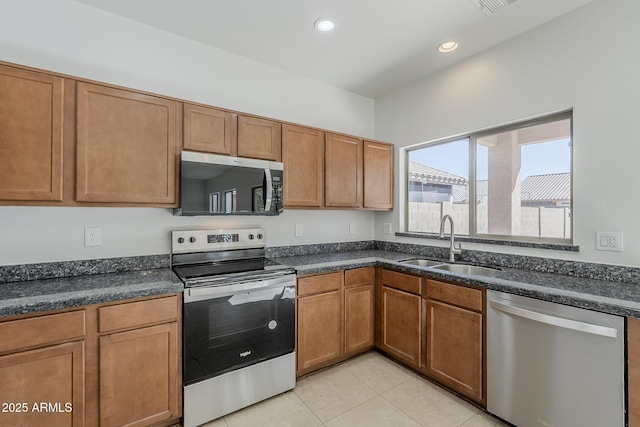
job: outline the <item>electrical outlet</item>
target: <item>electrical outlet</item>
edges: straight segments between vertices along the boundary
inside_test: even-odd
[[[349,224],[349,234],[355,234],[356,230],[356,227],[355,223],[351,222]]]
[[[303,226],[302,224],[295,224],[295,237],[299,237],[303,236],[304,233]]]
[[[101,228],[97,227],[84,227],[84,247],[92,247],[101,246]]]
[[[384,223],[383,226],[383,233],[386,234],[391,234],[392,232],[392,224],[390,223]]]
[[[604,251],[612,251],[623,252],[623,232],[596,232],[596,249]]]

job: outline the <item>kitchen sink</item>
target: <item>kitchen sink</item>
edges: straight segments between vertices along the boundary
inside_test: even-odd
[[[425,259],[409,259],[411,260],[401,261],[401,263],[406,264],[410,264],[419,266],[424,267],[431,267],[440,265],[443,263],[440,261],[436,261]]]
[[[460,264],[442,264],[431,267],[434,269],[469,275],[489,275],[499,271],[498,269],[476,266]]]

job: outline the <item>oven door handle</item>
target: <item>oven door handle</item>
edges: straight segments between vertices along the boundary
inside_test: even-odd
[[[210,299],[241,293],[280,287],[295,287],[296,282],[295,275],[289,275],[281,277],[260,281],[256,281],[230,285],[220,285],[222,286],[191,288],[185,289],[184,301],[185,303]]]

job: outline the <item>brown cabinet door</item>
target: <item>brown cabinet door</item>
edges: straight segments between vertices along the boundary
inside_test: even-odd
[[[324,132],[313,129],[289,125],[282,125],[282,160],[284,164],[284,207],[322,207],[324,202]]]
[[[237,144],[238,148],[238,156],[243,157],[277,161],[281,161],[282,157],[281,124],[275,121],[239,115],[238,118],[238,139]]]
[[[179,416],[179,400],[181,396],[181,386],[178,382],[179,354],[177,323],[175,322],[99,337],[100,416],[100,426],[146,426]]]
[[[629,427],[640,427],[640,319],[627,317],[628,360],[627,358],[628,385]]]
[[[298,316],[297,373],[300,375],[329,364],[340,359],[342,355],[342,334],[343,326],[342,322],[341,291],[335,291],[299,298],[297,304]]]
[[[237,149],[237,141],[232,141],[232,133],[235,137],[235,130],[232,132],[235,116],[228,112],[222,110],[185,103],[183,107],[183,141],[184,149],[189,150],[228,155],[236,155]],[[235,143],[235,147],[231,146]]]
[[[364,141],[364,207],[375,209],[393,209],[393,145],[380,143],[369,141]]]
[[[374,345],[374,284],[361,286],[351,287],[346,287],[344,291],[345,329],[345,355],[350,356],[367,350]]]
[[[0,65],[0,200],[15,201],[62,201],[63,153],[62,145],[63,125],[63,82],[62,78]]]
[[[402,360],[416,368],[420,366],[421,346],[421,296],[411,294],[384,286],[381,286],[381,312],[380,327],[381,341],[380,345],[381,349]]]
[[[363,195],[363,169],[362,165],[363,159],[363,143],[361,139],[335,134],[327,133],[325,137],[325,206],[330,207],[362,207]]]
[[[76,427],[85,425],[84,354],[84,341],[78,341],[7,355],[0,357],[0,405],[0,426],[27,426]]]
[[[94,202],[167,206],[176,206],[176,165],[178,157],[177,148],[179,144],[179,104],[174,101],[139,93],[84,83],[77,83],[77,147],[76,200],[83,202]]]
[[[426,300],[426,314],[427,339],[426,348],[426,369],[428,374],[442,383],[480,403],[484,403],[483,382],[483,321],[482,314],[458,307],[432,300]]]

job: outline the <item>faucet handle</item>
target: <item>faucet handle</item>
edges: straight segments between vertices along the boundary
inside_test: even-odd
[[[461,254],[462,252],[462,248],[461,243],[457,243],[457,245],[453,248],[453,252],[456,254]]]

